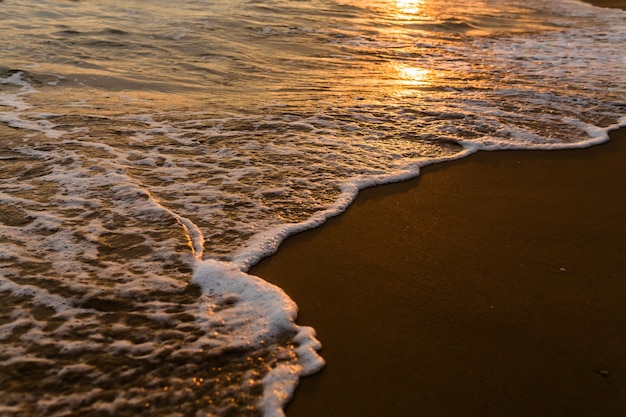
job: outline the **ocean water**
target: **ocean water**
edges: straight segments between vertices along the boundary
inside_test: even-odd
[[[318,371],[324,364],[313,328],[296,322],[297,307],[281,289],[245,272],[257,261],[275,251],[284,238],[342,212],[363,187],[414,177],[424,165],[496,149],[554,149],[589,146],[607,140],[607,131],[626,124],[626,13],[572,1],[506,0],[309,0],[101,0],[0,0],[0,351],[0,416],[280,416],[300,377]]]

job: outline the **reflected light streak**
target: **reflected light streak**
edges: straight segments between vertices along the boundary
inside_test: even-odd
[[[363,60],[357,65],[348,70],[342,87],[357,92],[360,98],[367,97],[374,100],[382,96],[390,97],[417,98],[430,94],[433,85],[438,83],[446,75],[434,68],[429,68],[429,61],[422,59],[422,51],[413,45],[420,34],[419,24],[423,22],[431,22],[432,2],[428,0],[376,0],[369,2],[362,0],[343,0],[350,4],[369,9],[380,15],[385,26],[377,36],[373,36],[370,42],[356,43],[355,48],[364,56],[376,58]]]
[[[403,65],[398,65],[396,68],[400,79],[406,84],[418,86],[422,85],[426,85],[430,84],[433,77],[432,71],[428,69],[422,68],[411,67]]]
[[[406,15],[414,15],[418,14],[422,11],[424,0],[396,0],[396,6],[399,12]]]
[[[393,84],[393,95],[397,97],[422,97],[425,93],[425,89],[428,89],[435,81],[437,77],[437,72],[430,69],[410,66],[402,63],[392,63],[389,69],[389,75],[395,80]]]

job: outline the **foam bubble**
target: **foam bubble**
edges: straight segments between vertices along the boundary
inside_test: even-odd
[[[296,325],[297,308],[295,303],[279,288],[257,277],[246,274],[234,263],[206,260],[199,263],[194,273],[193,282],[200,285],[204,294],[210,296],[212,301],[204,306],[208,312],[206,318],[210,325],[217,323],[227,326],[233,326],[233,332],[227,334],[223,342],[231,348],[238,347],[262,346],[273,339],[288,333],[296,334],[292,340],[296,345],[294,361],[283,362],[274,368],[263,378],[264,394],[261,401],[261,406],[266,416],[283,416],[282,408],[290,398],[300,377],[316,372],[323,366],[324,362],[317,352],[321,347],[313,329]],[[233,306],[225,309],[216,310],[214,302],[215,297]]]

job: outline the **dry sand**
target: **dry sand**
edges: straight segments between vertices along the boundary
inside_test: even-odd
[[[327,222],[324,226],[289,238],[275,254],[250,271],[282,287],[300,306],[300,323],[316,327],[327,365],[323,372],[303,380],[287,410],[288,417],[477,416],[572,417],[626,416],[626,129],[612,132],[610,143],[580,150],[562,151],[483,152],[458,161],[425,167],[417,180],[364,190],[346,213]]]

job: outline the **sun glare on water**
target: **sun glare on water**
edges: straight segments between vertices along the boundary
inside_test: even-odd
[[[403,65],[397,65],[396,68],[399,77],[405,84],[418,86],[421,85],[425,85],[429,84],[433,75],[431,70],[423,68],[411,67]]]
[[[396,7],[399,12],[406,15],[417,15],[422,11],[423,7],[424,0],[396,0]]]
[[[419,27],[420,23],[429,23],[433,20],[430,0],[381,0],[370,2],[362,0],[345,0],[349,4],[373,11],[378,16],[384,27],[377,36],[370,38],[380,45],[380,49],[376,53],[368,43],[363,49],[376,55],[376,59],[364,60],[362,65],[352,69],[349,79],[358,81],[362,94],[366,91],[370,91],[376,96],[381,95],[389,97],[421,97],[437,79],[443,76],[436,70],[425,66],[422,54],[416,53],[415,44],[420,37]]]

